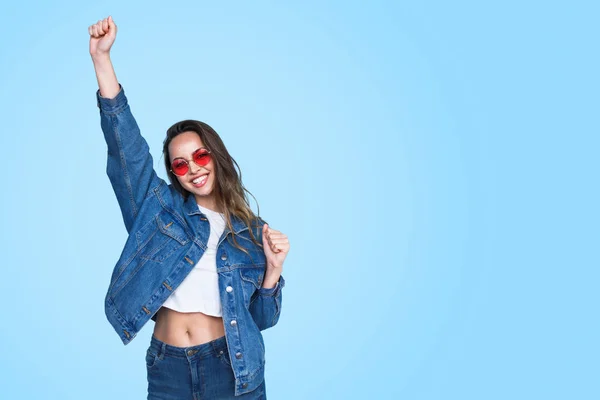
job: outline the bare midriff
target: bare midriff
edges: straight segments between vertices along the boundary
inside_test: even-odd
[[[189,347],[209,342],[225,335],[222,318],[208,315],[200,312],[186,313],[179,312],[166,307],[161,307],[157,313],[156,322],[153,334],[157,339],[173,346],[182,347]]]

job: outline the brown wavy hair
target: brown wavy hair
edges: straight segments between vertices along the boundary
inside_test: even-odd
[[[206,123],[195,120],[183,120],[172,125],[167,131],[166,137],[163,143],[163,154],[168,178],[173,186],[186,200],[191,193],[182,187],[177,178],[170,170],[170,156],[168,147],[173,138],[182,133],[191,131],[197,133],[205,147],[210,150],[214,166],[215,182],[213,189],[217,206],[223,209],[226,225],[233,232],[230,216],[234,215],[241,219],[248,227],[252,241],[259,247],[263,247],[254,234],[253,229],[260,227],[260,222],[266,223],[260,216],[260,210],[257,204],[259,214],[255,215],[251,209],[246,193],[250,194],[256,202],[255,197],[243,186],[240,167],[227,150],[222,140],[215,130]],[[231,235],[233,239],[233,245],[249,255],[248,251],[238,244],[235,235]]]

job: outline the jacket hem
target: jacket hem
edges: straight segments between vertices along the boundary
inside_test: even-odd
[[[117,333],[122,341],[124,345],[126,345],[131,342],[133,338],[137,335],[137,331],[129,324],[126,321],[117,309],[109,295],[105,300],[105,313],[107,318],[109,322]]]
[[[263,362],[261,366],[254,372],[248,375],[236,378],[235,383],[235,387],[234,396],[239,396],[243,394],[248,393],[254,390],[261,385],[264,379],[264,367],[265,363]]]

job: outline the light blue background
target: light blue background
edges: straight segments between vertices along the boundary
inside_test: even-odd
[[[599,241],[598,130],[598,7],[589,2],[359,2],[147,2],[18,2],[2,5],[0,85],[4,188],[2,198],[1,399],[141,399],[146,397],[145,353],[154,323],[150,323],[125,347],[105,318],[103,302],[113,268],[127,236],[106,172],[106,152],[95,96],[97,85],[88,49],[88,26],[111,14],[119,28],[112,59],[161,177],[166,178],[160,150],[167,127],[187,117],[205,121],[217,130],[242,170],[243,183],[257,197],[261,215],[290,238],[291,248],[283,272],[287,282],[279,325],[264,332],[267,355],[267,386],[269,399],[599,399],[598,247]]]

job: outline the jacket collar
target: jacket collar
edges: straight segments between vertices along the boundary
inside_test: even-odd
[[[197,214],[204,215],[199,209],[194,196],[190,194],[185,201],[183,208],[187,215],[193,215]],[[231,215],[231,221],[233,228],[235,234],[238,234],[242,231],[248,228],[244,221],[235,215]],[[225,228],[225,232],[232,232],[226,224]]]

